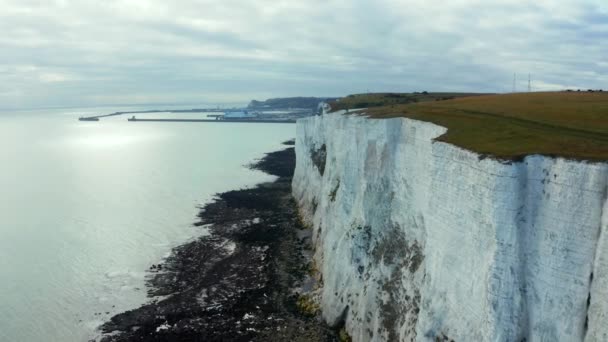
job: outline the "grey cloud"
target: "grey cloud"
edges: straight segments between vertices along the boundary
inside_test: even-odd
[[[443,90],[492,92],[509,90],[513,73],[519,73],[522,81],[531,72],[539,90],[570,86],[599,88],[607,85],[608,46],[602,43],[608,38],[608,13],[602,1],[552,0],[525,1],[505,0],[454,0],[441,5],[431,2],[396,0],[365,1],[361,0],[295,1],[184,0],[177,2],[154,0],[107,1],[75,0],[40,1],[0,0],[0,108],[72,105],[101,105],[132,102],[246,102],[252,97],[306,95],[343,95],[354,92],[381,91]]]

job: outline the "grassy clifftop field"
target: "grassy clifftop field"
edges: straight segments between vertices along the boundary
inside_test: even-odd
[[[371,93],[350,95],[330,102],[333,111],[339,110],[361,108],[368,108],[399,105],[423,102],[446,100],[467,96],[483,95],[482,94],[472,93],[449,93],[445,92],[439,93],[431,93],[424,91],[425,92],[405,93]]]
[[[574,159],[601,161],[608,161],[608,92],[546,92],[544,93],[523,93],[475,96],[468,96],[440,101],[429,97],[415,102],[401,104],[388,102],[383,106],[378,106],[366,109],[365,114],[375,118],[406,117],[431,122],[448,128],[447,133],[437,139],[480,153],[504,159],[521,159],[524,155],[537,154],[557,156]],[[338,102],[340,109],[355,108],[357,102],[370,102],[375,94],[365,94],[343,99]],[[380,102],[386,94],[379,94],[376,98]],[[365,96],[365,101],[357,101],[357,96]],[[439,99],[447,96],[434,96]]]

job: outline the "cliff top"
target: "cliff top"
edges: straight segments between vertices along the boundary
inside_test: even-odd
[[[395,105],[434,101],[448,100],[460,97],[480,95],[485,94],[471,93],[441,92],[433,92],[421,91],[423,92],[405,93],[369,93],[348,95],[342,98],[329,101],[333,111],[358,108],[368,108]]]
[[[374,118],[406,117],[434,123],[448,128],[447,133],[437,139],[483,154],[503,159],[520,159],[527,155],[536,154],[565,157],[571,159],[602,161],[608,161],[608,92],[594,91],[596,92],[562,92],[520,93],[463,97],[440,101],[429,99],[424,102],[397,104],[388,103],[384,106],[366,109],[364,113]]]

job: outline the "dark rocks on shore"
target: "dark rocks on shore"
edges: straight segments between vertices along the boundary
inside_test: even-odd
[[[337,335],[317,317],[311,317],[299,312],[296,305],[297,297],[294,290],[305,278],[309,262],[302,252],[307,246],[299,237],[305,229],[298,220],[296,205],[291,196],[291,180],[295,163],[294,147],[282,151],[271,153],[252,166],[279,177],[275,182],[262,184],[254,188],[223,193],[202,209],[196,226],[205,226],[211,234],[175,248],[164,264],[151,266],[148,282],[149,294],[154,300],[140,308],[116,315],[101,327],[105,335],[102,342],[117,341],[335,341]]]

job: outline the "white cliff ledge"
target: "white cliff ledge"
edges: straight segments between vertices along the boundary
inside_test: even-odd
[[[321,303],[324,317],[331,325],[343,322],[354,341],[581,341],[608,341],[608,205],[606,201],[608,165],[537,156],[526,157],[522,162],[500,162],[433,139],[446,132],[444,127],[404,118],[377,120],[338,113],[298,120],[296,145],[297,161],[292,191],[305,218],[313,227],[317,262],[324,282]]]

